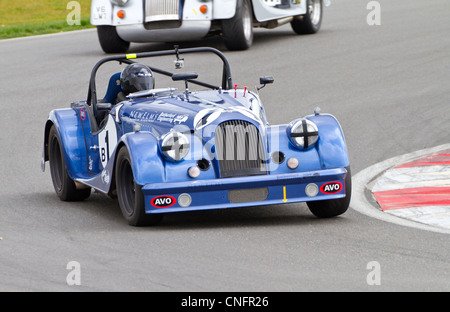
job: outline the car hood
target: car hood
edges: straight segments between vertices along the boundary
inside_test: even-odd
[[[138,124],[141,128],[141,131],[149,131],[153,133],[158,137],[174,129],[181,132],[194,131],[208,128],[210,125],[215,126],[224,121],[233,119],[244,120],[257,124],[263,124],[261,118],[259,100],[256,95],[248,92],[245,96],[236,94],[234,90],[230,92],[208,91],[193,92],[188,94],[180,93],[166,96],[150,97],[134,99],[131,101],[122,102],[123,105],[120,111],[120,116],[125,132],[133,131],[134,125]]]

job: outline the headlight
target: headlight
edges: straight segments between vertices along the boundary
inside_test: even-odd
[[[312,146],[317,142],[318,138],[318,129],[316,125],[312,121],[305,119],[300,119],[290,123],[287,129],[287,133],[293,145],[299,148],[306,149]]]
[[[129,0],[111,0],[111,3],[118,6],[122,6],[121,7],[126,5],[127,4]]]
[[[174,131],[172,131],[163,137],[161,145],[161,150],[166,157],[170,160],[175,161],[179,161],[183,159],[188,153],[190,149],[189,139],[184,134]]]

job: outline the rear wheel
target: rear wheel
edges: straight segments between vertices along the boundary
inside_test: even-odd
[[[308,207],[312,213],[316,216],[320,218],[328,218],[337,216],[342,214],[346,212],[349,206],[351,197],[351,172],[349,167],[347,167],[347,174],[345,180],[345,188],[346,194],[345,198],[323,201],[312,201],[307,203]]]
[[[124,40],[118,36],[115,26],[103,25],[105,26],[97,26],[97,31],[100,44],[102,48],[105,53],[124,53],[129,49],[130,43]]]
[[[322,0],[307,0],[307,11],[305,15],[296,17],[294,19],[291,23],[292,29],[298,34],[313,34],[319,31],[322,21],[323,9],[323,5]]]
[[[142,190],[142,186],[136,184],[134,178],[130,155],[127,148],[124,145],[119,151],[117,157],[115,173],[118,200],[123,215],[130,225],[136,226],[155,225],[159,224],[162,220],[163,216],[162,214],[145,214],[145,205],[144,196]]]
[[[91,193],[91,188],[87,187],[78,190],[74,181],[70,177],[67,171],[66,165],[61,145],[61,142],[56,128],[53,125],[49,132],[48,143],[48,150],[50,170],[55,191],[61,200],[66,201],[80,201],[89,197]]]
[[[233,18],[222,21],[222,30],[224,42],[226,46],[229,50],[244,50],[249,49],[253,42],[253,18],[251,6],[249,0],[237,0],[236,14]]]

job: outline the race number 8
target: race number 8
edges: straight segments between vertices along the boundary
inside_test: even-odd
[[[100,158],[103,168],[105,168],[117,144],[117,133],[114,118],[110,115],[108,119],[106,127],[98,134],[99,148]]]

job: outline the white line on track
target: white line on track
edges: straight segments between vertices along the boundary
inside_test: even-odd
[[[0,43],[5,43],[13,41],[33,40],[38,39],[45,38],[62,36],[86,32],[92,32],[96,31],[96,28],[89,28],[87,29],[68,31],[64,31],[53,33],[48,34],[36,35],[20,37],[6,39],[2,39],[1,38]]]
[[[361,171],[352,177],[352,198],[350,206],[353,209],[365,215],[384,221],[394,223],[399,225],[413,227],[418,229],[441,233],[450,234],[450,230],[437,227],[413,221],[403,217],[396,216],[392,214],[385,213],[376,207],[376,202],[373,198],[371,189],[377,178],[384,172],[389,169],[404,163],[429,155],[436,153],[443,150],[450,149],[450,144],[445,144],[443,145],[418,151],[408,154],[392,158],[376,164]]]

